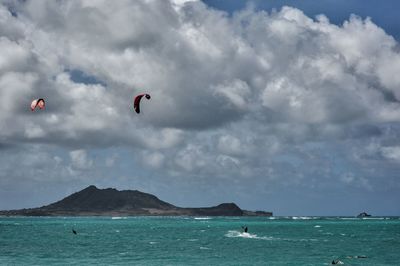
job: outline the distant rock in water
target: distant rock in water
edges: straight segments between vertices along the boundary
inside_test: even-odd
[[[357,218],[370,217],[371,217],[371,215],[366,213],[367,212],[364,212],[360,213],[358,216],[357,214]]]
[[[153,216],[177,216],[181,215],[190,216],[272,216],[272,212],[267,212],[259,211],[255,212],[242,210],[234,203],[224,203],[214,207],[194,208],[183,208],[172,205],[159,199],[153,195],[135,190],[127,190],[119,191],[112,188],[100,189],[92,185],[57,202],[38,208],[4,211],[0,211],[0,215],[5,215],[10,216],[14,215],[33,216],[128,216],[146,215]]]

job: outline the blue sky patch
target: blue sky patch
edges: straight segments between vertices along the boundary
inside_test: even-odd
[[[81,83],[85,84],[98,85],[106,86],[106,84],[98,79],[94,76],[88,74],[78,69],[73,69],[71,70],[67,70],[67,71],[71,76],[71,80],[76,83]]]

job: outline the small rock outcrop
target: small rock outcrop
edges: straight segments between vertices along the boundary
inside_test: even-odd
[[[371,217],[371,215],[365,212],[363,212],[359,214],[358,213],[357,218],[370,217]]]

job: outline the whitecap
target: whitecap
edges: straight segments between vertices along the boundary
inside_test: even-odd
[[[127,217],[111,217],[112,220],[118,220],[123,219],[127,219]]]
[[[240,238],[257,239],[272,240],[272,237],[260,237],[255,234],[249,234],[251,233],[237,231],[231,230],[232,231],[228,231],[228,233],[224,235],[227,237],[234,238]]]
[[[320,228],[322,226],[318,225],[315,225],[314,228]]]
[[[193,219],[198,220],[209,220],[213,218],[208,217],[196,217]]]
[[[295,216],[293,216],[292,219],[294,220],[298,220],[298,219],[303,220],[307,220],[314,219],[312,217],[300,216],[301,217]]]

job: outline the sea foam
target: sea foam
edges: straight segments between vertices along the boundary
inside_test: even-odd
[[[196,217],[193,219],[198,220],[210,220],[213,218],[207,217]]]
[[[127,217],[111,217],[112,220],[118,220],[123,219],[127,219]]]
[[[225,235],[226,237],[235,238],[242,238],[255,239],[272,240],[272,237],[260,237],[255,234],[251,234],[246,232],[242,232],[233,230],[231,230],[226,233]]]

